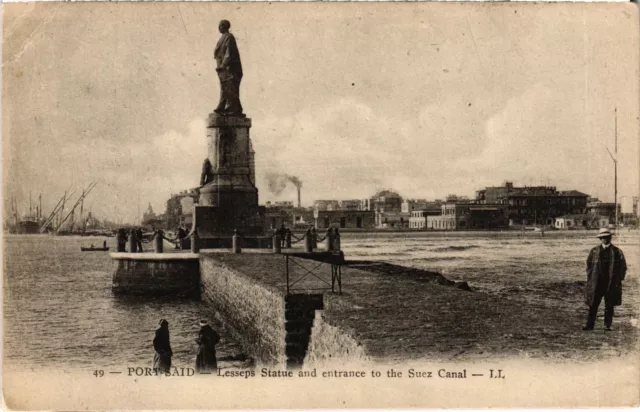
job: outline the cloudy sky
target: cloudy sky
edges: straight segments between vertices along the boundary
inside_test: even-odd
[[[277,196],[269,192],[266,174],[287,172],[303,180],[303,204],[322,198],[364,198],[383,188],[393,188],[406,197],[440,198],[452,193],[473,196],[475,190],[509,180],[522,185],[548,184],[563,189],[575,189],[613,201],[613,164],[605,148],[614,146],[614,107],[618,110],[620,196],[638,195],[639,124],[638,9],[630,4],[375,4],[107,3],[43,3],[4,5],[2,86],[3,192],[5,199],[15,196],[23,213],[28,206],[29,193],[42,194],[45,212],[49,212],[66,188],[82,188],[95,179],[100,182],[85,205],[101,216],[132,221],[148,202],[161,213],[168,195],[197,185],[206,150],[204,120],[216,105],[220,93],[212,56],[220,18],[230,19],[240,49],[244,71],[241,93],[244,110],[251,119],[260,201],[296,199],[292,186]]]

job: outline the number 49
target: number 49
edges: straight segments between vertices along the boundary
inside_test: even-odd
[[[99,377],[103,377],[104,375],[104,371],[102,370],[95,370],[93,374],[94,374],[94,376],[98,378]]]

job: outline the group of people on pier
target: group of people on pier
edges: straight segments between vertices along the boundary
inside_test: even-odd
[[[210,326],[206,320],[201,320],[199,323],[200,328],[197,337],[195,341],[198,346],[195,367],[196,372],[201,373],[208,373],[217,369],[216,346],[220,340],[219,334]],[[161,319],[153,341],[155,353],[153,361],[153,368],[161,372],[169,372],[171,366],[173,353],[171,348],[170,341],[169,324],[166,319]]]

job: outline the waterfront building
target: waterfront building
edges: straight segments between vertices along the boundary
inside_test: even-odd
[[[405,213],[398,211],[387,212],[385,211],[376,211],[374,212],[375,216],[375,226],[382,229],[401,228],[408,228],[411,215],[410,213]]]
[[[150,203],[149,204],[147,210],[143,214],[142,222],[142,226],[153,230],[165,227],[165,217],[162,215],[156,215]],[[90,212],[85,224],[85,228],[90,228],[89,222],[89,218],[91,218]]]
[[[427,202],[426,199],[404,199],[401,204],[401,212],[410,214],[414,211],[424,210],[427,206]]]
[[[294,228],[306,228],[311,225],[315,225],[314,210],[307,208],[294,208],[292,212],[292,220]]]
[[[342,200],[339,202],[339,206],[340,210],[356,211],[363,210],[362,207],[362,200],[360,199],[351,199],[347,200]]]
[[[284,209],[293,209],[294,205],[293,201],[278,201],[270,202],[272,201],[267,201],[264,206],[268,208],[272,207]]]
[[[279,228],[283,223],[286,227],[293,228],[293,217],[292,213],[288,210],[278,207],[271,206],[269,207],[265,207],[265,221],[267,228],[273,230]]]
[[[409,229],[427,229],[427,217],[432,216],[440,216],[442,212],[440,205],[436,205],[438,206],[426,207],[421,210],[414,210],[409,218]]]
[[[377,228],[407,228],[409,224],[410,213],[402,211],[402,198],[398,193],[388,190],[382,190],[377,193],[371,198],[370,205],[370,209],[375,212],[375,224]]]
[[[509,222],[507,215],[507,209],[505,205],[493,204],[487,204],[477,205],[473,204],[469,205],[468,214],[468,229],[474,230],[481,229],[503,229],[508,228]]]
[[[621,225],[628,227],[631,226],[638,226],[638,196],[622,196],[621,199],[621,213],[622,211]]]
[[[609,223],[609,218],[606,216],[599,216],[588,214],[580,214],[576,215],[567,215],[555,218],[554,227],[557,229],[567,229],[571,230],[584,229],[592,229],[608,227]]]
[[[575,190],[559,191],[554,186],[535,186],[515,187],[512,182],[506,182],[503,186],[495,187],[487,187],[476,192],[476,204],[485,204],[506,205],[509,222],[509,226],[520,225],[553,225],[556,217],[572,214],[583,214],[587,212],[587,201],[588,195]]]
[[[371,199],[371,209],[380,212],[384,212],[388,213],[395,212],[402,212],[402,197],[398,193],[388,190],[382,190],[375,194]]]
[[[340,210],[332,211],[314,210],[315,227],[319,229],[325,229],[329,227],[334,227],[352,229],[371,229],[375,227],[374,211],[358,211]]]
[[[414,229],[427,229],[427,216],[441,216],[441,204],[438,202],[426,202],[425,207],[420,210],[416,210],[412,211],[409,220],[409,228]]]
[[[593,216],[604,216],[608,217],[610,225],[615,223],[616,207],[615,203],[611,202],[603,202],[596,198],[590,198],[587,204],[587,213]],[[618,216],[622,216],[620,204],[618,204]]]
[[[340,210],[340,202],[337,200],[316,200],[313,204],[313,208],[314,210],[323,211],[331,211]]]
[[[432,230],[456,230],[456,223],[455,219],[451,216],[445,215],[439,215],[437,216],[427,216],[426,225],[427,223],[427,229]]]

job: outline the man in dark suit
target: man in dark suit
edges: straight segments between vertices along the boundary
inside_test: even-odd
[[[621,250],[611,243],[612,233],[607,229],[601,229],[597,236],[601,241],[601,245],[597,246],[590,251],[587,261],[587,281],[585,295],[585,303],[589,307],[587,323],[582,330],[593,330],[595,325],[599,305],[604,297],[605,305],[604,324],[607,331],[611,330],[614,313],[614,307],[622,304],[622,281],[624,280],[627,268],[624,255]]]
[[[230,22],[226,20],[222,20],[219,24],[219,31],[222,34],[215,48],[214,55],[217,65],[216,69],[220,82],[221,91],[219,104],[214,112],[220,115],[244,117],[243,110],[240,102],[239,91],[240,82],[243,75],[239,51],[237,45],[235,38],[229,31],[230,27]]]

